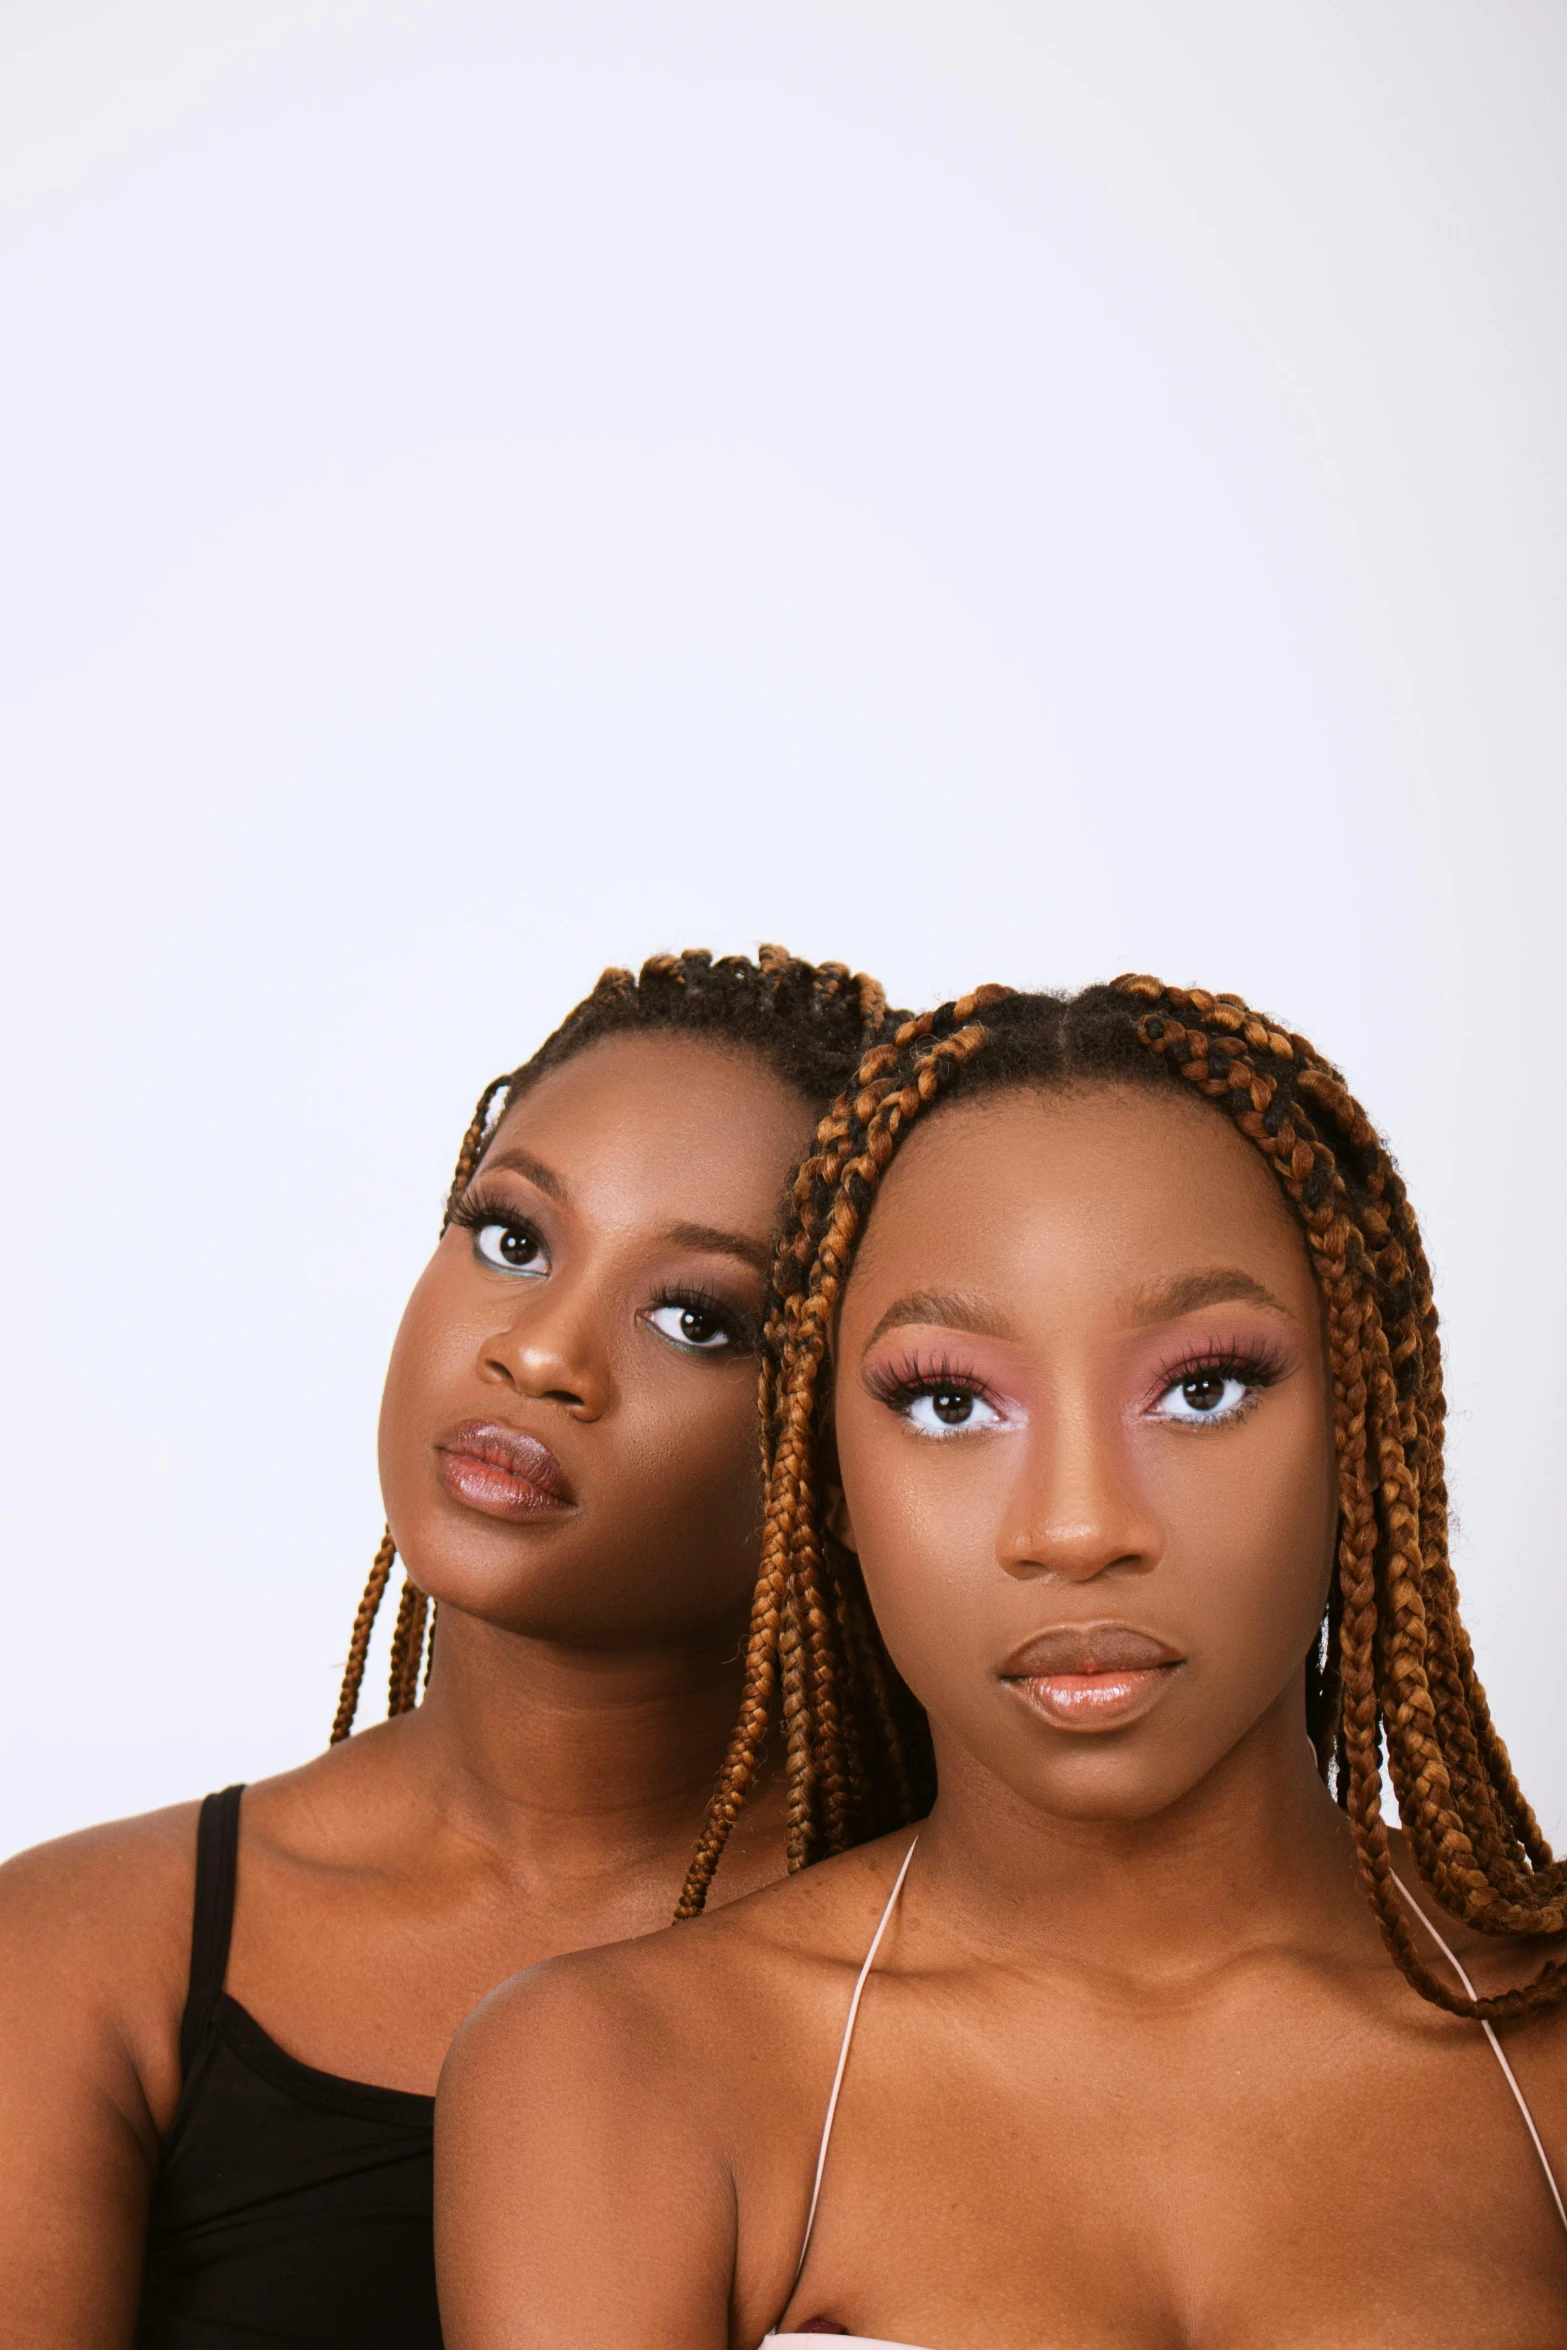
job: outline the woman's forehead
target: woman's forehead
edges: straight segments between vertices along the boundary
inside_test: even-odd
[[[721,1036],[651,1028],[597,1039],[530,1081],[501,1124],[514,1130],[547,1125],[560,1128],[633,1115],[677,1123],[724,1123],[760,1115],[794,1127],[809,1121],[812,1107],[757,1049]]]
[[[772,1220],[786,1176],[810,1139],[811,1106],[754,1051],[703,1037],[656,1031],[599,1040],[537,1078],[505,1114],[488,1143],[480,1169],[493,1167],[519,1149],[547,1167],[572,1197],[583,1201],[612,1189],[623,1202],[648,1193],[650,1209],[672,1193],[681,1195],[683,1215],[694,1212],[689,1202],[722,1196],[732,1212]]]
[[[883,1311],[883,1293],[906,1287],[951,1288],[957,1276],[991,1286],[1041,1278],[1138,1284],[1169,1278],[1206,1261],[1285,1269],[1293,1287],[1312,1283],[1301,1228],[1260,1155],[1224,1115],[1205,1104],[1139,1084],[1099,1084],[1069,1089],[1014,1088],[943,1106],[926,1128],[912,1132],[882,1179],[846,1294],[845,1314]]]

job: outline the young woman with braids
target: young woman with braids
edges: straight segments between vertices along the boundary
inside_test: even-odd
[[[527,1065],[487,1088],[463,1144],[440,1241],[402,1320],[382,1404],[381,1466],[389,1523],[360,1611],[330,1752],[281,1779],[47,1846],[0,1871],[0,2105],[7,2165],[0,2215],[0,2339],[33,2350],[219,2350],[438,2350],[430,2224],[432,2092],[452,2031],[482,1992],[527,1961],[667,1923],[734,1716],[762,1519],[755,1427],[756,1339],[778,1207],[814,1126],[887,1022],[875,983],[764,948],[759,964],[688,953],[606,976]],[[407,1571],[392,1658],[391,1720],[349,1738],[373,1618],[398,1553]],[[738,1833],[717,1886],[723,1899],[783,1870],[782,1789],[771,1785]]]
[[[1441,1375],[1428,1266],[1399,1175],[1335,1070],[1240,1002],[1130,978],[1067,1000],[984,989],[874,1050],[798,1179],[767,1336],[768,1512],[741,1720],[683,1904],[694,1913],[747,1813],[775,1689],[787,1728],[789,1858],[804,1875],[662,1937],[538,1969],[490,1999],[458,2039],[442,2080],[436,2246],[451,2350],[743,2350],[827,2335],[940,2350],[1524,2350],[1567,2343],[1567,2221],[1550,2165],[1567,2163],[1566,1884],[1514,1779],[1476,1677],[1446,1554]],[[1385,1751],[1404,1830],[1381,1816]]]

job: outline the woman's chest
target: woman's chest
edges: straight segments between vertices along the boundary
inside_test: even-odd
[[[1375,2017],[1309,1999],[1281,2010],[1271,2001],[1115,2028],[1079,2017],[977,2044],[971,2031],[870,2033],[856,2049],[828,2157],[816,2230],[789,2324],[823,2316],[864,2334],[944,2350],[1342,2350],[1530,2349],[1567,2340],[1567,2240],[1521,2116],[1483,2039],[1419,2014],[1412,2029],[1382,2029]]]

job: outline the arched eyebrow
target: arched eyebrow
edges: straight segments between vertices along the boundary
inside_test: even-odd
[[[1128,1324],[1137,1327],[1175,1319],[1208,1306],[1232,1302],[1250,1303],[1294,1322],[1296,1318],[1289,1307],[1255,1278],[1239,1268],[1221,1267],[1180,1275],[1146,1286],[1131,1295],[1124,1310]]]
[[[664,1237],[670,1246],[726,1255],[739,1260],[754,1268],[765,1278],[770,1271],[772,1251],[766,1244],[747,1235],[699,1224],[681,1223],[671,1228]]]
[[[549,1198],[563,1207],[567,1201],[566,1187],[561,1177],[545,1164],[520,1148],[514,1148],[507,1151],[487,1156],[477,1172],[486,1173],[498,1170],[512,1171],[521,1175]]]
[[[1175,1319],[1208,1306],[1231,1302],[1251,1303],[1293,1322],[1291,1309],[1251,1275],[1239,1268],[1220,1267],[1176,1276],[1133,1293],[1123,1310],[1128,1325],[1138,1327]],[[921,1291],[897,1299],[883,1314],[865,1343],[865,1353],[891,1329],[914,1325],[941,1327],[1005,1341],[1017,1335],[1007,1320],[984,1301],[964,1293]]]
[[[663,1235],[663,1245],[721,1254],[740,1260],[766,1277],[772,1264],[769,1245],[748,1235],[694,1223],[679,1223]],[[519,1146],[486,1158],[479,1173],[503,1170],[518,1173],[562,1208],[569,1204],[567,1186],[556,1172]]]
[[[1010,1325],[981,1300],[962,1293],[917,1291],[895,1300],[883,1314],[865,1342],[865,1353],[888,1331],[903,1326],[927,1325],[959,1330],[979,1337],[1009,1338],[1015,1335]]]

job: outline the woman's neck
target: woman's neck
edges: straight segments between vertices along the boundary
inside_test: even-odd
[[[986,1774],[963,1752],[940,1752],[941,1796],[922,1837],[919,1866],[928,1888],[964,1939],[987,1949],[1018,1947],[1126,1977],[1170,1978],[1233,1959],[1239,1948],[1296,1933],[1363,1936],[1371,1923],[1357,1898],[1354,1856],[1347,1822],[1321,1782],[1293,1689],[1188,1793],[1152,1816],[1136,1819],[1067,1817],[1042,1811]]]
[[[570,1647],[503,1630],[443,1608],[428,1687],[417,1710],[398,1725],[400,1764],[447,1827],[477,1838],[501,1857],[525,1869],[609,1866],[692,1845],[738,1710],[741,1682],[738,1632],[659,1648]]]

